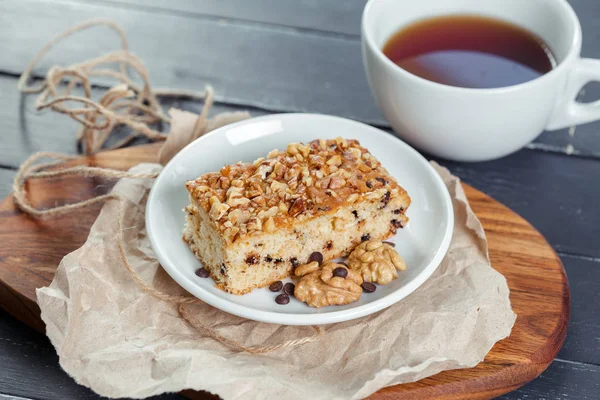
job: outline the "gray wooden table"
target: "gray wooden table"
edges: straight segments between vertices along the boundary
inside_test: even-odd
[[[85,19],[102,17],[115,20],[127,30],[131,48],[146,63],[154,86],[201,90],[209,82],[217,92],[217,110],[249,110],[255,115],[277,112],[300,111],[326,113],[357,119],[389,131],[389,127],[370,97],[361,62],[359,28],[364,0],[171,0],[167,2],[156,0],[56,0],[50,1],[0,0],[0,170],[0,196],[7,196],[15,170],[31,152],[43,150],[76,153],[74,137],[75,125],[63,116],[35,111],[32,97],[22,97],[16,90],[17,79],[32,56],[54,35]],[[525,149],[503,159],[486,163],[470,164],[439,161],[466,182],[492,196],[522,215],[544,234],[562,259],[568,274],[572,297],[571,319],[567,339],[559,355],[546,372],[529,384],[503,397],[509,399],[600,399],[600,122],[562,131],[544,133]],[[76,399],[99,398],[95,394],[76,383],[61,370],[54,350],[46,338],[0,311],[0,399]],[[117,38],[100,29],[84,33],[51,52],[35,73],[40,77],[53,64],[70,64],[118,47]],[[583,56],[600,58],[600,2],[596,0],[570,0],[582,22],[584,37]],[[590,84],[581,95],[582,102],[600,98],[600,85]],[[174,104],[184,109],[199,110],[200,104],[182,101]],[[180,399],[179,395],[164,395],[161,399]]]

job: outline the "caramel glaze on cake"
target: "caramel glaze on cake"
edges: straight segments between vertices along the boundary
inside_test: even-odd
[[[246,293],[257,287],[263,287],[291,275],[293,268],[307,261],[310,254],[316,251],[321,252],[326,260],[348,255],[351,250],[362,241],[370,239],[386,239],[407,223],[406,210],[410,204],[409,196],[370,153],[356,141],[339,138],[333,140],[315,140],[308,144],[292,143],[283,151],[276,150],[250,164],[238,163],[223,167],[219,172],[209,173],[186,183],[191,203],[185,209],[187,216],[183,238],[209,271],[219,287],[233,294]]]

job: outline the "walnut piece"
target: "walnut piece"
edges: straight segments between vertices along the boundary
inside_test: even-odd
[[[399,255],[393,247],[379,240],[370,240],[362,243],[354,249],[348,258],[348,263],[351,270],[361,275],[365,282],[372,282],[380,284],[386,284],[399,277],[397,270],[406,270],[406,265],[404,259]]]
[[[320,269],[319,264],[319,262],[315,261],[309,263],[298,266],[295,270],[294,273],[296,276],[300,277],[319,270]]]
[[[346,268],[343,264],[338,264],[330,262],[323,265],[321,269],[306,274],[301,277],[295,288],[294,295],[298,300],[305,302],[312,307],[318,308],[331,305],[343,305],[351,303],[358,300],[362,293],[361,285],[363,281],[359,274]],[[337,268],[345,268],[348,272],[347,277],[334,276],[333,271]],[[307,267],[313,263],[305,265]]]

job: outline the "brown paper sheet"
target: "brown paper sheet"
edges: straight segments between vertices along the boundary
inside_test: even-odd
[[[78,382],[105,396],[140,398],[161,393],[192,389],[208,390],[226,399],[276,398],[297,399],[360,399],[386,386],[418,380],[444,370],[471,367],[481,361],[496,342],[508,336],[516,318],[511,309],[506,279],[490,266],[485,235],[480,222],[470,208],[458,179],[436,165],[450,192],[455,210],[455,229],[449,252],[436,272],[416,291],[395,305],[367,317],[323,327],[324,334],[312,342],[259,355],[236,351],[198,332],[181,318],[176,306],[159,300],[141,291],[124,267],[118,253],[115,239],[117,204],[114,200],[104,206],[84,245],[64,258],[51,285],[36,292],[49,337],[56,348],[62,367]],[[144,227],[144,207],[151,181],[123,179],[113,189],[127,199],[124,235],[129,261],[145,280],[164,292],[175,294],[183,291],[160,267],[154,257]],[[223,335],[249,346],[268,346],[315,334],[313,328],[272,325],[243,319],[204,305],[193,305],[191,309],[197,317]],[[160,171],[158,164],[142,164],[131,170],[139,173]]]

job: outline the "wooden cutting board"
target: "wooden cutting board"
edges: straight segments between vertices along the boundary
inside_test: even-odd
[[[561,347],[566,335],[570,307],[568,282],[560,260],[548,243],[532,226],[519,216],[493,199],[463,183],[471,205],[484,226],[488,239],[492,266],[507,278],[513,310],[518,316],[510,337],[496,344],[482,363],[473,368],[449,371],[412,383],[385,388],[373,395],[372,399],[477,399],[490,398],[515,389],[533,379],[546,369]],[[0,306],[25,323],[43,332],[44,327],[36,301],[35,288],[50,284],[62,256],[82,246],[101,206],[75,212],[69,215],[40,221],[18,212],[9,196],[0,205]],[[104,180],[73,177],[48,181],[31,180],[27,185],[31,202],[41,208],[82,200],[108,191],[114,183]],[[122,169],[127,169],[141,162],[154,162],[159,145],[146,145],[102,153],[92,157],[83,157],[74,163]],[[196,398],[214,398],[206,393],[185,391],[186,395]]]

